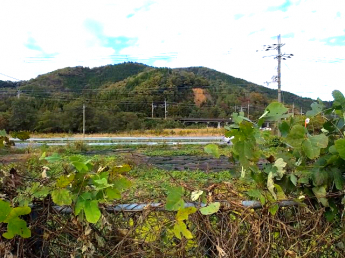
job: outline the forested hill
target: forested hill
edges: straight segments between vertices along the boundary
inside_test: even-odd
[[[175,69],[150,67],[142,64],[132,62],[115,65],[109,65],[96,68],[76,67],[60,69],[40,76],[34,79],[14,83],[0,81],[0,127],[9,130],[25,130],[49,132],[76,132],[81,131],[82,121],[82,105],[86,104],[86,114],[87,132],[109,132],[122,130],[148,128],[157,126],[157,121],[145,119],[152,116],[156,118],[164,118],[164,100],[167,104],[168,118],[181,117],[230,117],[231,113],[242,109],[248,116],[248,104],[250,118],[254,118],[261,114],[266,105],[277,97],[277,91],[207,68],[201,67],[179,68]],[[285,104],[295,104],[295,113],[299,113],[301,106],[304,111],[310,109],[311,99],[299,97],[293,94],[284,92],[283,97]],[[175,122],[169,121],[163,126],[176,126]]]

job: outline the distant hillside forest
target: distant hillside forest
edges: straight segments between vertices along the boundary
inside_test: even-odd
[[[243,110],[251,119],[255,119],[261,114],[268,103],[277,98],[277,91],[245,81],[214,70],[202,67],[196,67],[172,69],[166,68],[156,68],[137,63],[128,62],[123,64],[111,65],[96,68],[78,67],[60,69],[37,77],[28,81],[13,82],[0,80],[0,128],[9,131],[17,131],[22,130],[42,132],[69,132],[74,133],[82,131],[82,110],[85,103],[86,132],[90,133],[159,128],[170,128],[182,125],[169,118],[185,117],[204,118],[229,118],[233,112]],[[296,113],[310,109],[310,105],[314,100],[307,98],[302,98],[294,94],[283,92],[284,102],[290,106],[294,103]],[[167,121],[158,118],[164,118],[164,106],[167,102]],[[154,119],[149,119],[153,115]]]

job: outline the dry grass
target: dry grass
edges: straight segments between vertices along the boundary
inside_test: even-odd
[[[86,134],[85,137],[113,137],[146,136],[220,136],[224,135],[224,128],[204,128],[200,129],[173,129],[153,130],[149,130],[141,131],[137,130],[133,131],[117,133],[106,133]],[[32,133],[30,138],[37,137],[41,138],[58,137],[78,137],[82,138],[84,136],[81,134],[55,133],[44,134],[42,133]]]

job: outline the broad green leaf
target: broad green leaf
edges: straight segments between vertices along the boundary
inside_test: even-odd
[[[269,172],[267,180],[267,187],[270,192],[274,198],[275,199],[277,199],[276,192],[275,194],[274,187],[275,189],[273,178],[273,173],[271,172]]]
[[[204,147],[204,151],[209,154],[210,154],[215,157],[218,158],[220,157],[218,145],[214,144],[209,144]]]
[[[329,171],[324,170],[320,168],[314,168],[312,171],[312,175],[313,185],[316,186],[320,186],[328,183],[329,177],[330,179],[330,175]]]
[[[297,185],[297,178],[294,174],[290,174],[290,180],[296,187]]]
[[[249,160],[253,158],[254,146],[254,144],[250,141],[247,142],[243,141],[237,141],[239,142],[235,142],[233,147],[233,151],[235,151],[239,158],[239,160],[242,166],[246,168],[249,166]]]
[[[100,218],[101,217],[101,213],[98,206],[98,201],[96,200],[86,200],[85,202],[84,209],[86,220],[91,223],[97,223],[97,222]]]
[[[58,178],[56,183],[56,187],[63,188],[69,185],[73,181],[75,176],[74,174],[71,174],[66,176],[64,175],[63,175]]]
[[[278,102],[272,102],[266,107],[265,112],[265,114],[267,110],[268,112],[264,117],[267,119],[265,120],[273,121],[277,121],[288,116],[286,114],[288,110],[289,109],[285,108],[283,104]]]
[[[2,236],[8,239],[12,239],[15,235],[18,235],[24,238],[28,238],[31,237],[31,232],[29,228],[27,227],[27,223],[23,220],[17,217],[15,217],[8,221],[7,229],[7,233],[6,231]]]
[[[121,198],[121,194],[118,189],[113,187],[112,188],[108,187],[110,188],[106,188],[105,192],[106,191],[107,198],[111,201],[111,200],[115,200],[115,199],[117,200]]]
[[[334,90],[332,93],[334,99],[333,106],[343,106],[341,107],[345,108],[345,99],[343,94],[338,90]]]
[[[194,207],[185,207],[187,208],[183,208],[179,209],[176,215],[176,220],[178,221],[187,220],[189,215],[194,213],[198,210]]]
[[[269,207],[269,212],[274,216],[278,210],[279,209],[279,205],[278,204],[274,204]]]
[[[332,176],[336,187],[338,191],[344,190],[345,183],[345,179],[343,175],[343,172],[338,168],[332,168],[331,171]]]
[[[126,164],[123,165],[119,166],[116,166],[112,168],[112,173],[118,174],[123,173],[129,172],[131,169],[130,165]]]
[[[316,115],[321,113],[324,107],[325,106],[321,103],[323,102],[319,103],[315,102],[311,104],[311,106],[312,110],[308,111],[307,110],[306,116],[308,117],[312,117],[316,116]]]
[[[56,153],[53,154],[53,155],[46,157],[45,156],[45,160],[46,160],[51,163],[54,162],[61,161],[62,159],[60,155]]]
[[[52,199],[55,204],[60,205],[70,205],[72,203],[72,199],[70,193],[67,189],[56,189],[51,192]]]
[[[5,130],[3,129],[4,130],[0,130],[0,136],[2,137],[6,137],[6,135],[7,135]]]
[[[0,199],[0,223],[3,222],[10,213],[12,209],[9,203]]]
[[[85,172],[89,171],[89,167],[83,162],[78,161],[75,161],[71,162],[73,166],[77,169],[78,172]]]
[[[285,200],[287,199],[285,194],[283,190],[280,185],[276,184],[274,184],[275,187],[277,191],[276,196],[277,194],[277,200]]]
[[[326,148],[328,144],[328,137],[323,134],[319,134],[321,135],[309,136],[308,137],[308,138],[304,140],[302,144],[302,148],[306,155],[309,159],[314,159],[320,156],[320,152],[321,148]]]
[[[247,192],[246,192],[248,196],[249,196],[256,199],[260,200],[260,202],[263,206],[266,202],[266,198],[261,194],[260,190],[256,189],[252,189],[250,190]]]
[[[242,111],[242,115],[240,111],[240,114],[236,113],[233,113],[232,116],[232,121],[237,124],[238,124],[242,123],[244,114]]]
[[[83,210],[85,206],[85,200],[79,197],[77,200],[74,208],[74,212],[76,216],[82,211],[80,210]]]
[[[319,186],[321,187],[316,187],[312,188],[313,193],[314,193],[320,203],[321,202],[325,207],[329,207],[329,205],[328,201],[326,197],[327,191],[326,193],[326,188],[323,186]]]
[[[345,139],[339,139],[335,141],[335,147],[337,151],[338,152],[340,157],[345,160]]]
[[[245,193],[247,194],[247,195],[253,198],[258,199],[262,196],[262,194],[260,190],[258,189],[251,189]]]
[[[31,208],[27,206],[23,206],[25,207],[18,207],[12,208],[10,212],[4,221],[5,223],[9,223],[9,221],[22,215],[25,215],[30,214],[31,210]]]
[[[329,147],[329,153],[334,154],[338,154],[338,152],[335,146],[336,145],[333,145]]]
[[[200,208],[200,210],[201,214],[206,215],[210,215],[215,213],[218,212],[218,211],[220,207],[220,203],[218,202],[212,202],[214,203],[210,203],[208,206]]]
[[[108,182],[106,178],[104,178],[100,179],[94,180],[96,189],[99,190],[109,187],[113,186],[112,184],[108,184]]]
[[[281,133],[282,137],[286,137],[288,134],[290,130],[290,128],[289,124],[285,121],[284,121],[280,124],[279,125],[279,130]]]
[[[122,191],[130,188],[132,184],[131,181],[130,181],[124,177],[123,177],[119,175],[115,180],[111,182],[115,188],[119,190],[120,191]]]
[[[192,233],[188,230],[186,224],[182,221],[177,221],[174,226],[173,231],[174,234],[178,239],[182,239],[181,234],[187,239],[192,239],[193,237]]]
[[[40,158],[38,159],[40,160],[44,160],[46,157],[46,152],[43,152]]]
[[[282,158],[278,158],[275,162],[274,165],[277,169],[277,179],[281,179],[285,173],[285,170],[284,169],[287,163],[285,162],[284,161]]]
[[[191,194],[191,200],[194,201],[198,200],[199,198],[203,193],[203,191],[201,190],[195,190],[197,191],[193,191]]]
[[[180,186],[178,187],[174,187],[168,188],[168,194],[166,204],[166,209],[170,211],[174,211],[179,210],[179,209],[184,207],[184,201],[182,198],[184,194],[184,188]]]
[[[304,140],[306,132],[306,130],[303,126],[299,125],[294,125],[291,129],[286,138],[287,142],[294,147],[301,147],[302,141]]]

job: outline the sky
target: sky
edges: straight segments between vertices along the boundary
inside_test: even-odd
[[[277,36],[281,34],[282,54],[294,54],[292,58],[282,61],[281,70],[281,85],[283,90],[305,97],[318,98],[325,100],[332,100],[332,91],[337,89],[345,93],[345,0],[236,0],[114,0],[80,1],[48,0],[36,1],[0,0],[0,80],[27,80],[61,68],[79,66],[94,67],[131,61],[143,63],[151,66],[176,68],[178,67],[203,66],[270,88],[277,88],[277,82],[272,82],[272,77],[277,75],[277,50],[265,51],[265,46],[277,44]]]

